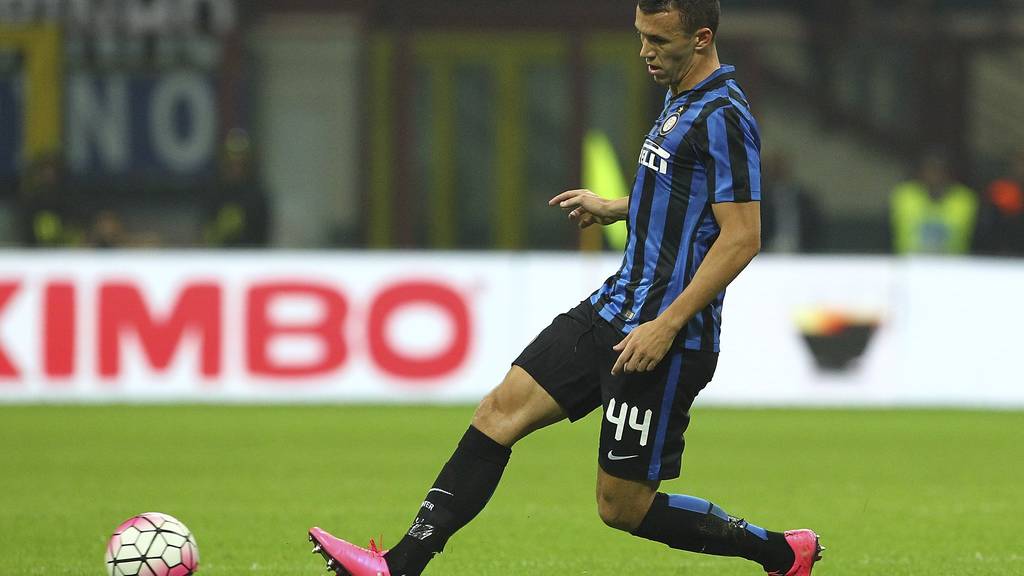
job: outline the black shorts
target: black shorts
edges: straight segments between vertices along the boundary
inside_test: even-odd
[[[568,312],[560,315],[532,341],[513,363],[526,371],[552,396],[574,422],[586,416],[596,408],[604,407],[599,450],[599,464],[609,475],[630,480],[661,480],[677,478],[680,474],[685,432],[690,420],[689,411],[696,396],[711,380],[717,365],[718,353],[687,350],[675,343],[665,358],[652,372],[612,375],[611,370],[618,356],[613,349],[625,336],[599,316],[588,300]]]

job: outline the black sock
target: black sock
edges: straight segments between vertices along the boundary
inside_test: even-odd
[[[713,555],[739,557],[757,562],[767,571],[780,571],[783,575],[791,568],[795,560],[793,552],[783,534],[769,531],[728,515],[717,506],[705,500],[689,496],[671,496],[658,492],[648,513],[633,535],[665,544],[675,549]]]
[[[445,465],[427,495],[411,528],[398,544],[386,554],[386,559],[391,576],[418,576],[433,556],[441,552],[450,537],[474,518],[485,506],[495,491],[511,453],[510,449],[496,442],[475,428],[471,426],[460,441],[455,452]]]

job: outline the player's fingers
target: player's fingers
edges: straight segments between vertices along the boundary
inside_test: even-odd
[[[631,339],[633,334],[631,333],[624,337],[617,345],[613,346],[613,350],[622,352],[628,344]]]
[[[569,218],[572,222],[576,223],[579,229],[584,229],[595,223],[592,216],[585,212],[573,212],[575,213],[570,213]]]
[[[648,359],[641,353],[635,353],[626,367],[626,371],[631,373],[644,372]]]
[[[569,210],[575,208],[582,207],[583,201],[581,195],[576,197],[571,198],[561,201],[558,205],[563,209]]]
[[[554,206],[559,204],[567,198],[568,191],[558,195],[557,195],[549,200],[549,206]]]
[[[626,363],[623,367],[623,372],[627,374],[631,374],[636,372],[635,361],[631,359],[630,361]]]
[[[623,354],[626,358],[623,369],[626,373],[633,373],[638,372],[645,359],[645,354],[636,343],[635,341],[631,341],[623,352]]]
[[[580,190],[568,190],[557,195],[550,200],[548,204],[557,204],[571,197],[578,195],[580,192]]]
[[[615,375],[621,374],[632,354],[632,349],[627,349],[622,352],[617,359],[615,364],[612,369],[612,374]]]
[[[549,200],[549,205],[553,206],[558,205],[565,201],[569,199],[574,198],[584,193],[584,190],[571,190],[562,193]]]
[[[616,361],[612,368],[611,373],[613,375],[618,375],[621,373],[622,365],[621,355]]]

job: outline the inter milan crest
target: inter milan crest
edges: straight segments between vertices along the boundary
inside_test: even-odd
[[[661,128],[660,132],[662,136],[669,134],[677,125],[680,119],[680,113],[676,112],[668,117],[664,122]]]

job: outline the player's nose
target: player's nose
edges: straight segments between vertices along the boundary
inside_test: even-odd
[[[641,44],[640,57],[644,59],[649,65],[651,59],[653,59],[655,55],[652,46],[645,40],[641,40]]]

